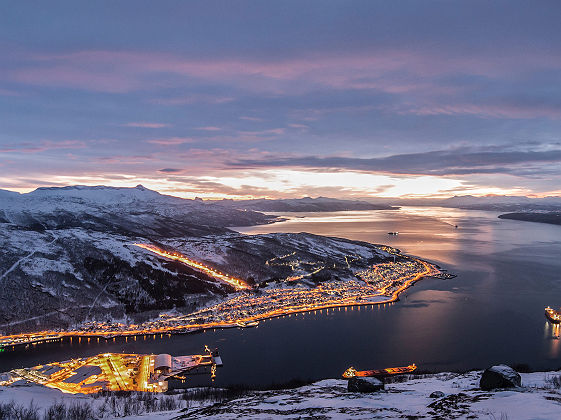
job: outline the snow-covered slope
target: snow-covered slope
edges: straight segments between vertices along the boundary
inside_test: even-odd
[[[0,189],[0,200],[16,198],[17,197],[20,195],[19,193],[7,190]]]
[[[361,266],[389,257],[384,251],[374,245],[305,234],[274,234],[259,236],[245,236],[227,229],[227,225],[243,225],[269,222],[269,217],[257,212],[239,210],[197,200],[187,200],[163,195],[140,186],[132,188],[94,187],[77,186],[61,188],[41,188],[29,194],[5,194],[7,198],[0,199],[0,263],[0,332],[9,333],[56,327],[64,328],[93,318],[104,321],[109,318],[139,321],[157,314],[159,310],[177,308],[188,313],[208,302],[233,291],[230,287],[180,263],[168,261],[132,245],[139,242],[155,244],[181,252],[188,257],[210,265],[224,272],[259,283],[274,279],[282,279],[295,274],[303,275],[325,265],[319,281],[333,276],[353,278],[346,263],[348,255]],[[285,255],[303,262],[300,266],[281,264],[267,265],[267,261]]]
[[[384,391],[368,394],[347,393],[347,381],[337,379],[329,379],[295,389],[268,391],[248,391],[244,396],[220,402],[213,400],[189,400],[190,390],[170,396],[156,395],[158,399],[173,399],[180,408],[165,412],[148,412],[136,404],[138,414],[127,415],[123,405],[137,402],[125,396],[95,398],[91,396],[63,394],[59,391],[38,386],[0,387],[0,405],[13,402],[18,406],[29,407],[31,400],[40,414],[55,404],[89,406],[96,419],[123,418],[127,420],[178,419],[257,420],[294,419],[371,419],[375,418],[392,419],[465,419],[520,420],[553,420],[559,418],[559,404],[561,400],[560,384],[561,372],[522,373],[522,388],[497,391],[483,391],[479,389],[480,372],[474,371],[463,374],[449,373],[414,376],[403,382],[386,384]],[[433,391],[441,391],[445,396],[438,398],[430,398]]]
[[[213,418],[218,420],[235,419],[263,419],[310,418],[333,419],[371,419],[375,418],[394,419],[483,419],[550,420],[560,418],[559,403],[561,399],[561,393],[555,379],[561,378],[560,372],[521,374],[523,387],[519,389],[487,392],[479,389],[479,379],[482,372],[469,372],[465,374],[445,373],[427,376],[400,383],[386,384],[385,391],[369,394],[347,393],[347,382],[343,380],[324,380],[311,385],[289,390],[256,392],[242,398],[224,403],[186,410],[184,415],[178,418],[191,419]],[[441,391],[446,395],[441,398],[430,398],[430,394],[435,391]]]

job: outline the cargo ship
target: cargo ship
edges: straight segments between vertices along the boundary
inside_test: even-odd
[[[401,374],[410,373],[417,369],[417,367],[415,363],[404,367],[399,367],[389,368],[378,370],[358,371],[352,367],[348,368],[343,374],[342,376],[347,379],[354,377],[382,377],[396,375]]]
[[[561,312],[553,309],[548,306],[548,307],[545,308],[545,314],[549,321],[553,323],[557,324],[561,323]]]

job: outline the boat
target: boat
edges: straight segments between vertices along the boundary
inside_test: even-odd
[[[347,379],[354,377],[382,377],[395,375],[408,373],[412,372],[418,368],[414,362],[413,364],[403,367],[399,367],[389,368],[378,370],[358,371],[352,367],[348,368],[343,374],[342,376]]]
[[[388,232],[388,235],[394,235],[394,236],[399,234],[400,233],[396,231],[394,232]]]
[[[557,324],[561,323],[561,312],[555,310],[548,306],[548,307],[545,308],[545,314],[549,321],[555,324]]]

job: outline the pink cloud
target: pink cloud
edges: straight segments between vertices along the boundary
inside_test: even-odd
[[[198,130],[205,131],[219,131],[223,130],[219,127],[211,126],[206,126],[204,127],[199,127],[195,128]]]
[[[425,116],[434,115],[473,115],[490,118],[525,119],[542,118],[561,119],[561,108],[543,106],[537,107],[529,107],[517,104],[428,104],[416,107],[404,107],[396,111],[401,114],[413,114]]]
[[[89,69],[74,68],[68,65],[60,65],[55,67],[45,68],[37,68],[31,67],[18,70],[12,75],[12,79],[17,82],[25,83],[35,85],[76,88],[95,91],[118,93],[123,93],[143,88],[141,82],[118,72],[106,72]]]
[[[126,127],[149,128],[159,128],[170,127],[170,124],[160,123],[140,122],[132,122],[128,123],[122,125]]]
[[[233,97],[221,96],[217,96],[202,94],[194,94],[188,96],[169,98],[162,98],[152,99],[150,102],[157,104],[166,105],[187,105],[199,103],[216,104],[222,104],[231,102],[235,100]]]
[[[0,96],[22,96],[22,94],[23,93],[12,90],[0,88]]]
[[[7,147],[0,149],[0,153],[39,153],[51,150],[62,149],[81,149],[86,147],[85,142],[76,140],[56,141],[43,140],[36,144],[30,142],[26,142],[9,145]]]
[[[13,80],[33,84],[78,87],[85,89],[116,92],[147,89],[166,85],[163,77],[155,78],[150,76],[169,74],[234,85],[250,90],[283,94],[288,91],[314,89],[320,86],[329,86],[334,88],[377,89],[391,93],[425,91],[429,89],[446,90],[451,88],[427,82],[422,79],[448,74],[470,74],[492,76],[501,76],[514,65],[521,66],[519,52],[506,53],[500,57],[458,55],[437,51],[423,51],[407,49],[388,50],[359,53],[314,55],[281,60],[233,58],[212,60],[188,58],[178,55],[159,53],[123,51],[85,51],[54,55],[28,55],[28,66],[7,73]],[[160,103],[173,105],[207,101],[211,103],[223,103],[233,99],[228,97],[214,97],[206,95],[194,95],[184,97],[159,99]],[[560,67],[561,56],[548,55],[548,61],[537,51],[533,57],[526,57],[528,69],[535,69],[537,63],[547,62],[550,67]],[[397,78],[395,74],[406,74],[406,78]]]
[[[197,140],[192,138],[186,137],[172,137],[168,138],[163,138],[153,139],[147,140],[147,143],[155,144],[160,145],[179,145],[187,143],[192,143],[196,141]]]
[[[284,128],[275,128],[273,129],[269,129],[258,131],[240,131],[239,133],[243,136],[263,136],[280,135],[284,134],[285,130]]]
[[[243,120],[259,122],[264,120],[262,118],[246,116],[240,116],[239,119]]]

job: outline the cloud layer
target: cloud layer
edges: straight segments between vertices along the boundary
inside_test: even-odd
[[[355,1],[351,4],[336,0],[265,2],[249,0],[240,2],[206,1],[157,3],[133,0],[112,3],[102,8],[94,3],[76,6],[66,1],[55,1],[44,11],[22,1],[6,7],[0,20],[0,111],[3,115],[0,136],[0,188],[31,189],[45,183],[150,183],[183,194],[267,195],[319,193],[360,194],[339,178],[329,187],[307,173],[367,174],[378,184],[363,188],[363,194],[415,194],[412,180],[443,179],[437,192],[514,192],[544,194],[558,191],[561,180],[561,39],[558,19],[561,9],[559,2],[471,1],[467,4],[437,0],[425,2]],[[291,176],[309,179],[304,183],[295,182]]]

